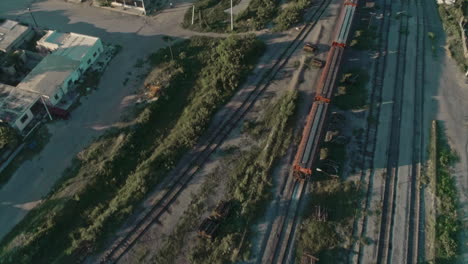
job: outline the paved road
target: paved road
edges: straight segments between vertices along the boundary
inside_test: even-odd
[[[44,27],[66,32],[76,32],[96,36],[109,43],[119,44],[123,46],[123,50],[115,57],[102,77],[98,90],[82,100],[82,105],[72,113],[72,118],[68,121],[62,121],[47,125],[52,135],[50,141],[40,154],[31,160],[24,163],[16,172],[8,183],[0,188],[0,238],[4,236],[50,189],[66,168],[70,165],[72,158],[95,138],[108,128],[116,125],[122,112],[126,105],[125,99],[134,92],[138,80],[130,80],[127,85],[122,85],[129,72],[133,72],[132,76],[136,76],[135,62],[165,45],[160,36],[166,34],[181,38],[188,37],[194,33],[181,29],[179,26],[187,5],[181,2],[175,2],[175,7],[152,18],[140,17],[118,13],[84,5],[69,4],[61,0],[0,0],[0,16],[30,22],[32,17],[25,10],[30,7],[40,27]]]

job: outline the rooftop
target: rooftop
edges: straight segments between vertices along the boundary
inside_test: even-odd
[[[6,52],[7,49],[21,36],[28,30],[28,27],[20,24],[18,22],[10,20],[6,20],[2,22],[0,22],[0,50]]]
[[[75,69],[79,67],[80,61],[73,60],[67,57],[59,56],[54,53],[47,56],[30,72],[18,86],[18,88],[37,93],[51,97],[55,95],[58,87],[60,87]]]
[[[86,54],[90,48],[94,46],[99,39],[95,37],[88,36],[75,33],[60,33],[56,31],[48,31],[47,34],[38,41],[38,45],[41,45],[56,51],[54,53],[54,54],[67,57],[74,60],[81,60]]]
[[[15,87],[0,83],[0,120],[4,120],[8,122],[14,122],[27,110],[37,101],[40,96],[36,93],[31,92],[22,90]]]

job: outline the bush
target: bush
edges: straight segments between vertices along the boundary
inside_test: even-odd
[[[16,131],[12,128],[6,125],[0,125],[0,150],[8,146],[12,146],[17,144],[18,142],[18,135]]]
[[[305,12],[312,2],[311,0],[297,0],[289,2],[287,7],[283,9],[275,20],[276,25],[275,26],[275,30],[279,31],[283,31],[288,29],[294,25],[302,21]]]
[[[467,2],[462,0],[458,0],[452,5],[447,5],[443,4],[439,5],[439,14],[441,18],[443,25],[445,31],[447,35],[447,42],[449,49],[451,55],[457,63],[462,71],[465,72],[468,70],[468,59],[465,58],[464,54],[461,31],[459,26],[459,22],[462,17],[467,18],[468,16],[468,6]]]
[[[359,69],[351,69],[344,73],[338,83],[337,91],[336,91],[332,100],[333,104],[343,110],[355,110],[362,109],[367,107],[367,90],[366,86],[368,81],[368,75],[366,71]]]
[[[449,146],[445,137],[441,124],[437,122],[437,135],[436,142],[437,146],[436,183],[436,195],[439,201],[437,204],[436,231],[436,259],[437,263],[453,263],[459,253],[460,247],[458,239],[459,232],[461,231],[461,223],[457,214],[458,204],[458,197],[455,179],[451,174],[450,170],[458,160],[458,158]]]
[[[230,32],[230,13],[224,11],[230,7],[230,0],[224,0],[218,1],[214,0],[200,0],[195,3],[195,12],[194,23],[192,26],[192,9],[188,9],[184,16],[183,27],[198,31],[207,32]],[[265,27],[273,19],[277,12],[278,1],[268,0],[252,0],[246,10],[234,17],[235,20],[234,27],[235,32],[243,32],[251,30],[259,30]],[[239,4],[240,0],[234,0],[233,5]]]

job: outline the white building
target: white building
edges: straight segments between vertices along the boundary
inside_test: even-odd
[[[39,100],[40,96],[39,94],[28,91],[21,90],[16,87],[4,84],[0,84],[0,120],[9,123],[12,127],[16,128],[21,131],[31,122],[33,118],[33,114],[31,111],[31,107]]]
[[[81,76],[95,61],[103,51],[103,45],[99,38],[73,33],[59,33],[55,31],[48,31],[46,35],[37,42],[38,49],[52,53],[44,58],[24,79],[18,86],[18,88],[38,93],[46,97],[52,105],[56,105],[69,90],[70,85],[77,81]]]
[[[2,22],[0,22],[0,51],[4,52],[8,52],[13,50],[19,47],[20,45],[29,40],[35,35],[32,29],[27,26],[22,25],[15,21],[9,20],[5,20]]]
[[[48,31],[46,35],[37,42],[37,48],[44,52],[50,53],[15,87],[0,84],[0,120],[7,122],[21,131],[24,129],[33,118],[33,114],[30,109],[39,99],[41,103],[46,103],[52,106],[56,106],[65,94],[69,92],[70,85],[77,81],[81,76],[96,60],[103,51],[103,45],[99,38],[73,33],[59,33],[55,31]]]

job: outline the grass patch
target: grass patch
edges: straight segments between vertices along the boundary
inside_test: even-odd
[[[468,59],[465,58],[464,54],[462,38],[461,32],[460,28],[459,23],[462,17],[467,18],[468,16],[468,1],[458,1],[452,5],[441,4],[438,8],[441,20],[442,20],[443,26],[447,36],[446,40],[451,57],[456,61],[462,72],[466,72],[468,69]]]
[[[455,263],[460,250],[460,244],[458,238],[461,228],[461,223],[457,213],[458,207],[458,197],[456,183],[451,171],[455,163],[458,162],[458,156],[452,150],[448,144],[442,125],[437,121],[436,128],[436,188],[435,193],[437,198],[436,209],[437,214],[436,217],[436,254],[435,258],[436,263]]]
[[[97,250],[107,235],[114,231],[142,200],[151,188],[162,180],[169,170],[173,168],[182,155],[192,148],[209,123],[211,117],[233,94],[251,70],[264,49],[264,45],[252,35],[238,37],[233,36],[225,39],[195,37],[172,46],[175,56],[171,60],[169,48],[163,49],[152,55],[148,60],[155,66],[173,73],[161,97],[148,105],[136,118],[133,126],[110,131],[98,139],[78,155],[75,166],[68,171],[65,179],[46,197],[41,205],[30,212],[0,243],[0,263],[67,263],[79,261],[88,254]]]
[[[346,71],[338,82],[338,86],[333,99],[333,104],[343,110],[358,110],[367,108],[367,98],[368,98],[366,86],[369,79],[368,75],[366,71],[361,69],[353,69]]]
[[[191,263],[197,264],[206,263],[206,264],[232,262],[249,259],[250,245],[246,238],[250,235],[249,224],[261,216],[270,195],[271,184],[270,173],[275,163],[285,152],[291,140],[292,134],[291,118],[294,114],[297,92],[288,92],[281,98],[269,106],[265,114],[257,123],[257,127],[260,131],[264,131],[262,138],[258,140],[259,144],[248,151],[238,154],[232,159],[231,168],[228,172],[229,178],[227,200],[233,200],[233,206],[230,215],[221,223],[217,237],[212,241],[200,239],[190,252],[189,259]]]
[[[358,199],[360,193],[357,186],[354,182],[344,182],[339,179],[327,179],[318,179],[310,184],[311,194],[308,200],[310,201],[306,211],[298,233],[296,253],[296,262],[299,263],[304,253],[312,255],[319,258],[322,263],[338,263],[346,261],[347,249],[345,244],[352,236],[352,225]],[[328,216],[327,221],[321,221],[316,217],[315,210],[316,206],[327,210]]]

